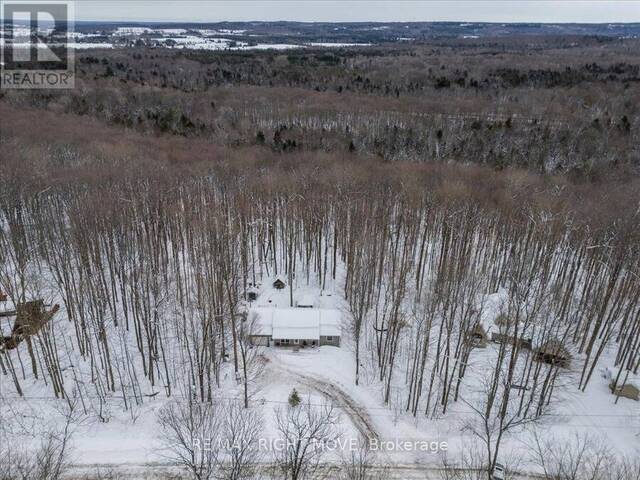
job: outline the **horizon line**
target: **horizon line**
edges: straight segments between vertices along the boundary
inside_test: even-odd
[[[549,22],[531,21],[491,21],[449,20],[443,20],[431,21],[427,20],[417,21],[369,21],[365,20],[359,21],[316,21],[294,20],[211,20],[207,21],[189,20],[143,20],[115,19],[103,20],[92,19],[90,20],[75,20],[74,23],[126,23],[189,24],[237,23],[261,23],[265,24],[274,23],[326,24],[438,24],[445,24],[452,23],[467,24],[467,26],[476,24],[481,25],[559,25],[636,25],[640,24],[640,19],[636,21],[621,22],[617,21],[613,22],[566,21]]]

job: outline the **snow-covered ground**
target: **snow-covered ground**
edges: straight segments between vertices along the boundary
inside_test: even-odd
[[[248,45],[245,43],[223,38],[207,38],[191,35],[177,37],[173,36],[165,37],[158,40],[158,43],[169,48],[185,49],[208,50],[225,50],[232,47],[237,48]]]
[[[285,405],[292,390],[296,389],[304,400],[316,405],[331,402],[340,412],[340,429],[345,440],[367,437],[378,446],[377,457],[379,462],[405,468],[439,468],[444,451],[449,458],[456,458],[467,446],[470,436],[461,428],[474,413],[462,402],[457,402],[446,415],[431,419],[420,413],[415,418],[404,410],[397,400],[386,406],[382,400],[383,387],[368,359],[363,359],[360,386],[354,382],[355,362],[353,343],[349,333],[347,308],[338,282],[327,286],[323,293],[318,286],[300,279],[293,292],[294,305],[302,298],[314,297],[315,308],[333,308],[342,311],[342,347],[307,348],[297,351],[272,347],[263,351],[265,366],[252,398],[251,407],[260,410],[264,419],[263,438],[274,439],[278,436],[274,418],[274,410]],[[169,400],[162,393],[145,398],[143,405],[126,413],[115,397],[110,405],[105,405],[104,422],[92,415],[84,417],[77,427],[73,442],[73,462],[80,468],[101,464],[119,465],[119,469],[135,471],[137,465],[166,463],[158,441],[157,411]],[[557,407],[537,429],[544,438],[568,439],[579,433],[601,439],[613,451],[633,455],[640,446],[640,403],[622,397],[616,405],[604,378],[597,377],[583,393],[576,388],[579,371],[571,370],[564,374]],[[17,419],[23,427],[44,428],[49,422],[62,422],[65,401],[53,399],[41,380],[32,378],[22,383],[27,393],[24,399],[16,396],[8,376],[1,375],[0,383],[3,401],[2,416]],[[290,305],[290,289],[277,290],[270,287],[272,279],[264,279],[258,299],[249,306],[270,306],[287,309]],[[485,349],[474,349],[464,383],[471,387],[495,355],[497,346],[491,344]],[[529,446],[531,430],[525,430],[504,440],[501,457],[523,456]],[[227,399],[242,396],[242,386],[236,383],[231,362],[223,366],[221,391]],[[488,312],[498,310],[505,293],[499,292],[482,299]],[[394,387],[400,394],[404,384],[403,375],[396,375]],[[27,445],[37,437],[20,437]],[[337,461],[337,453],[332,453],[327,459]],[[66,322],[61,316],[56,322]]]
[[[130,27],[118,27],[111,35],[116,38],[106,42],[92,41],[83,42],[78,40],[88,39],[108,35],[103,33],[68,32],[68,37],[74,40],[69,43],[68,47],[74,49],[88,49],[113,48],[124,39],[130,41],[139,38],[146,38],[159,46],[175,49],[210,50],[212,51],[227,50],[245,51],[250,50],[281,50],[302,49],[308,47],[327,48],[362,47],[373,45],[369,43],[345,43],[315,42],[303,44],[299,43],[249,43],[224,37],[229,37],[246,35],[247,30],[219,29],[193,29],[189,30],[182,28],[156,28],[132,26]],[[27,38],[30,32],[28,28],[22,27],[15,27],[13,31],[15,36]],[[0,45],[4,45],[4,38],[0,38]]]
[[[334,43],[328,42],[312,42],[308,45],[315,47],[335,48],[348,47],[362,47],[371,46],[371,43],[338,43],[332,42]]]
[[[341,295],[319,296],[319,289],[302,288],[296,291],[294,300],[310,293],[316,293],[321,308],[337,308],[343,310],[343,344],[341,348],[325,347],[294,352],[282,349],[269,349],[269,358],[285,379],[290,372],[289,382],[297,375],[302,375],[331,383],[347,395],[367,416],[375,433],[383,440],[400,440],[405,439],[429,442],[446,442],[451,456],[463,449],[468,438],[461,430],[462,422],[475,414],[460,401],[447,415],[437,419],[429,419],[421,415],[415,418],[382,402],[382,386],[375,377],[375,372],[364,370],[364,381],[357,387],[354,381],[355,361],[346,318],[346,307]],[[608,389],[608,382],[600,376],[589,384],[585,392],[578,391],[577,386],[580,372],[572,369],[564,374],[558,406],[544,421],[540,428],[541,432],[550,438],[568,438],[585,433],[599,438],[614,451],[632,455],[640,446],[640,403],[622,397],[615,405],[615,398]],[[490,344],[486,349],[475,349],[471,355],[467,384],[474,384],[474,374],[486,368],[496,351],[496,345]],[[442,459],[437,455],[426,455],[421,452],[395,452],[388,457],[395,462],[429,464],[436,467]],[[269,301],[278,306],[289,306],[288,289],[277,291],[268,288],[255,303],[262,304]],[[527,432],[522,432],[517,437],[509,439],[505,447],[517,451],[526,448]],[[488,296],[484,301],[486,312],[499,310],[500,299],[504,292]],[[403,381],[401,377],[396,388],[402,388]]]
[[[293,44],[256,44],[254,45],[249,45],[234,47],[231,48],[231,50],[286,50],[304,48],[304,46]]]

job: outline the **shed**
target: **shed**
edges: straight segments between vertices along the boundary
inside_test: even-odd
[[[273,287],[279,290],[284,289],[286,285],[283,278],[279,276],[278,276],[273,283]]]
[[[259,290],[255,287],[251,287],[247,289],[247,300],[249,301],[253,301],[257,300],[258,294],[259,294]]]
[[[638,382],[627,380],[624,384],[616,387],[613,381],[609,386],[610,389],[614,395],[626,398],[637,401],[640,401],[640,390]]]
[[[609,388],[614,395],[637,401],[640,401],[640,376],[639,376],[628,370],[623,370],[622,372],[617,368],[612,367],[604,369],[604,378],[609,381]],[[616,386],[616,378],[618,383]]]
[[[514,335],[509,335],[497,332],[492,332],[491,337],[492,342],[503,344],[502,343],[514,345],[512,344],[516,344],[520,348],[528,350],[532,350],[532,342],[531,338],[523,338],[521,337],[515,338]]]
[[[571,356],[569,352],[559,340],[555,339],[550,339],[535,350],[535,361],[543,362],[552,365],[557,365],[563,368],[568,368],[571,360]]]

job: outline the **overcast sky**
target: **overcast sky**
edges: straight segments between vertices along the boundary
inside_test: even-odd
[[[640,0],[603,1],[599,0],[553,0],[531,1],[484,0],[444,1],[417,0],[413,1],[395,0],[370,1],[366,0],[282,0],[278,1],[262,0],[245,1],[241,0],[157,0],[153,1],[123,0],[76,0],[76,20],[127,21],[187,21],[200,22],[260,20],[264,21],[285,20],[327,22],[378,21],[382,22],[435,21],[529,22],[588,22],[592,23],[629,22],[640,22]]]

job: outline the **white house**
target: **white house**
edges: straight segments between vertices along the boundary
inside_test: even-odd
[[[247,321],[251,322],[253,329],[251,336],[253,344],[268,346],[310,346],[325,345],[340,346],[341,330],[341,316],[339,310],[329,309],[297,308],[255,308],[250,310]]]

